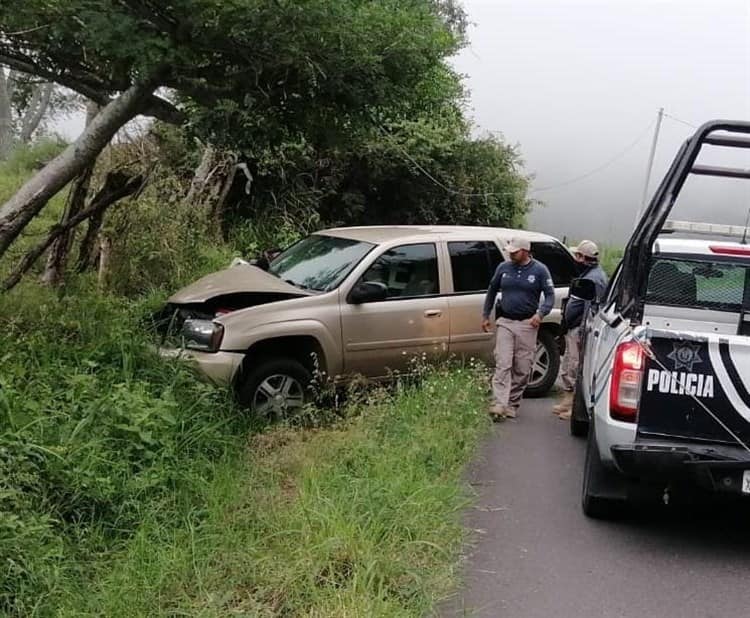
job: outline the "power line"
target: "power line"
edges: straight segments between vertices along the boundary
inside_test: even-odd
[[[648,133],[655,123],[651,122],[639,135],[635,140],[603,164],[585,173],[563,182],[531,190],[531,193],[545,191],[563,187],[585,179],[605,169],[617,161],[631,151]]]
[[[664,116],[670,119],[694,129],[695,129],[699,128],[697,126],[691,123],[671,115],[665,112],[664,111]]]
[[[413,164],[420,172],[437,186],[449,193],[457,196],[470,197],[481,197],[486,198],[491,197],[515,195],[526,192],[520,189],[513,191],[495,193],[491,192],[473,193],[460,191],[447,186],[437,179],[413,158],[406,150],[396,143],[395,146],[407,160]],[[388,136],[391,136],[383,127],[379,127],[382,132]]]
[[[436,178],[420,164],[402,147],[398,143],[394,144],[403,156],[434,184],[450,194],[465,197],[479,197],[484,198],[504,196],[513,196],[521,194],[531,195],[535,193],[552,190],[570,185],[585,179],[607,168],[627,154],[648,134],[654,123],[652,121],[638,136],[635,140],[601,165],[585,173],[560,183],[526,191],[519,189],[514,191],[498,192],[468,192],[460,191],[446,185]],[[377,126],[387,137],[391,135],[384,127]]]

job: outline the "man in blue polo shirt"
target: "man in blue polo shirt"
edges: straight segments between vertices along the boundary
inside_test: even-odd
[[[490,318],[494,307],[496,320],[495,373],[492,381],[493,401],[489,411],[494,420],[502,420],[506,418],[515,418],[530,375],[536,348],[538,330],[543,319],[551,310],[554,304],[554,285],[549,271],[545,265],[531,258],[529,239],[515,238],[505,247],[511,261],[501,263],[492,278],[484,303],[482,329],[489,333],[493,327]],[[502,295],[497,303],[498,291]]]

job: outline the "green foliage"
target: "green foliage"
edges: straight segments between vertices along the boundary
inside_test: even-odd
[[[302,3],[292,1],[236,0],[230,3],[213,0],[179,0],[165,4],[125,3],[115,0],[29,0],[0,6],[0,20],[4,33],[0,51],[28,61],[39,71],[65,72],[72,86],[93,88],[103,94],[124,90],[134,78],[173,88],[191,111],[191,124],[200,134],[221,145],[242,143],[262,147],[299,132],[318,142],[346,134],[375,108],[403,108],[412,98],[413,86],[459,48],[462,12],[451,1],[414,0],[406,3],[399,0],[308,0]]]
[[[472,369],[442,369],[415,385],[404,384],[392,394],[376,391],[361,402],[353,400],[342,420],[329,429],[278,428],[252,436],[246,453],[238,437],[249,428],[224,391],[200,383],[185,364],[159,359],[149,348],[139,319],[160,301],[155,297],[136,302],[100,297],[80,283],[61,297],[28,285],[0,299],[2,364],[0,392],[0,613],[12,615],[223,615],[232,610],[257,615],[423,615],[453,583],[453,564],[463,534],[455,512],[466,503],[459,475],[487,421],[481,413],[486,387]]]
[[[173,196],[162,200],[160,189],[165,189],[162,185],[148,188],[138,200],[117,209],[108,216],[105,232],[112,241],[112,252],[107,281],[109,291],[132,297],[157,290],[175,290],[191,282],[200,276],[227,267],[235,253],[227,244],[209,234],[204,211]]]
[[[338,191],[325,202],[320,211],[328,220],[372,224],[426,223],[476,225],[520,225],[529,206],[525,196],[528,181],[515,171],[521,160],[516,151],[496,138],[470,139],[468,128],[459,118],[451,117],[441,119],[405,121],[391,127],[389,133],[377,135],[358,153],[351,154]]]
[[[485,382],[473,369],[442,370],[427,375],[419,385],[400,387],[392,396],[379,391],[349,409],[350,420],[328,429],[304,431],[281,427],[254,436],[244,457],[227,465],[205,489],[202,504],[186,514],[177,533],[168,534],[163,526],[147,522],[96,588],[81,598],[86,605],[68,605],[64,614],[225,616],[231,614],[259,616],[425,616],[456,582],[455,562],[464,536],[457,513],[468,501],[459,476],[488,423],[484,414]]]
[[[189,500],[234,442],[232,426],[238,418],[228,397],[223,392],[200,383],[184,364],[163,362],[150,350],[139,323],[146,306],[102,298],[84,289],[59,299],[47,292],[28,286],[0,300],[0,347],[3,351],[0,381],[0,528],[0,612],[26,616],[38,603],[49,608],[92,575],[90,563],[98,556],[110,552],[136,531],[143,517],[179,500]]]
[[[58,140],[44,139],[31,146],[21,146],[13,150],[7,160],[0,162],[0,202],[4,201],[11,196],[24,180],[36,169],[41,167],[60,153],[67,144]]]
[[[613,275],[616,268],[622,259],[624,251],[624,247],[620,246],[604,245],[600,247],[600,259],[602,267],[610,277]]]
[[[518,153],[496,137],[474,139],[463,114],[465,90],[447,59],[465,43],[466,16],[455,0],[311,0],[304,2],[181,0],[162,6],[106,0],[30,0],[21,7],[0,6],[0,22],[7,35],[0,48],[31,61],[40,73],[57,69],[76,85],[84,84],[108,96],[138,77],[172,89],[188,119],[184,129],[155,126],[148,139],[158,145],[157,170],[146,170],[154,187],[126,208],[117,208],[107,224],[115,242],[110,282],[117,291],[133,294],[153,286],[181,284],[186,272],[204,271],[238,249],[248,256],[252,249],[286,242],[313,230],[334,225],[421,223],[521,225],[530,204],[525,197],[527,180],[517,171],[521,163]],[[248,170],[232,183],[225,203],[217,204],[219,191],[192,212],[183,202],[206,143]],[[229,251],[218,243],[206,253],[204,239],[216,239],[216,222],[233,245]],[[209,225],[211,207],[219,205],[222,211]],[[213,170],[214,183],[227,175]]]
[[[249,195],[236,194],[230,213],[229,229],[243,222],[274,218],[295,221],[305,232],[312,228],[342,225],[413,224],[449,224],[521,226],[531,203],[526,199],[527,179],[517,172],[522,162],[516,150],[494,137],[471,139],[468,127],[458,115],[450,114],[443,117],[398,122],[380,128],[366,136],[351,149],[319,150],[307,142],[288,143],[261,162],[251,161],[253,181]],[[300,221],[309,221],[311,212],[317,214],[317,220],[301,226]]]
[[[42,140],[30,146],[20,146],[16,148],[8,159],[0,163],[0,203],[11,197],[37,169],[53,158],[63,150],[66,145],[58,140]],[[67,192],[63,191],[53,198],[41,215],[32,221],[18,240],[0,260],[0,278],[4,278],[29,248],[38,242],[51,226],[59,221],[60,214],[63,210]],[[33,272],[39,273],[40,264]]]

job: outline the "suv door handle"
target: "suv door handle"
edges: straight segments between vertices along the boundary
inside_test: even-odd
[[[430,317],[438,317],[442,315],[442,310],[436,309],[430,309],[432,310],[427,310],[424,312],[424,316],[429,318]]]

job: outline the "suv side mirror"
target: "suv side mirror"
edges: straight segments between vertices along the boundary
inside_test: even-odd
[[[589,279],[583,279],[579,278],[572,281],[569,290],[570,296],[578,298],[584,301],[591,302],[596,299],[596,287],[593,281]]]
[[[374,281],[358,282],[349,293],[349,301],[353,304],[360,304],[372,302],[382,301],[386,299],[388,290],[386,285],[381,282]]]

